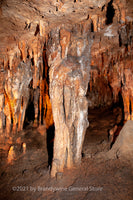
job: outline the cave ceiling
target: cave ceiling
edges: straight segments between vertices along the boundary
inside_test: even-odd
[[[92,17],[102,15],[106,18],[106,13],[103,8],[109,3],[109,0],[85,0],[79,1],[63,0],[65,1],[55,0],[39,0],[41,1],[33,0],[23,0],[19,1],[15,0],[2,0],[0,4],[0,40],[1,52],[0,57],[6,50],[6,48],[13,45],[23,38],[26,40],[34,36],[38,25],[40,22],[45,28],[45,33],[49,32],[52,28],[59,25],[64,24],[64,26],[68,24],[74,24]],[[133,14],[132,13],[132,0],[127,1],[126,12],[128,12],[128,17],[131,18]],[[114,0],[114,4],[117,8],[123,1]]]

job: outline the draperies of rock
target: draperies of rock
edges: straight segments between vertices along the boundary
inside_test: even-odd
[[[130,119],[132,120],[132,82],[132,63],[133,65],[132,58],[133,54],[132,47],[133,49],[132,36],[133,35],[132,28],[132,24],[130,20],[125,24],[120,26],[118,29],[111,25],[108,28],[108,33],[105,28],[104,36],[98,36],[96,41],[95,39],[91,50],[91,77],[89,85],[89,89],[90,89],[88,97],[91,106],[99,106],[99,101],[101,105],[105,102],[110,104],[119,100],[119,94],[123,97],[124,111],[124,117],[125,121]],[[108,97],[106,99],[106,93],[108,93]],[[99,92],[98,89],[103,88]],[[92,102],[97,102],[95,104]],[[113,96],[113,99],[110,97]]]
[[[133,53],[133,31],[132,0],[103,0],[95,1],[91,0],[73,1],[48,1],[44,0],[40,1],[22,1],[18,3],[18,1],[7,0],[1,2],[0,15],[1,30],[0,33],[0,132],[2,136],[5,132],[4,127],[8,134],[12,131],[14,132],[22,130],[27,109],[30,100],[32,101],[34,109],[34,125],[36,126],[46,122],[46,128],[53,124],[52,111],[54,116],[55,130],[54,157],[52,171],[53,177],[57,171],[62,171],[64,166],[70,167],[75,163],[80,162],[82,145],[86,128],[88,126],[87,117],[87,109],[89,101],[89,106],[109,105],[113,102],[118,101],[119,94],[122,95],[124,107],[125,120],[129,119],[133,120],[133,105],[132,78],[131,74],[133,74],[132,67],[133,63],[132,59]],[[86,94],[89,81],[89,89],[88,102],[86,101]],[[91,36],[93,36],[93,44],[91,47]],[[50,91],[49,88],[49,77],[50,79]],[[50,103],[49,92],[51,99]]]
[[[34,106],[34,110],[35,116],[33,116],[34,120],[34,125],[37,126],[40,124],[45,123],[47,128],[52,124],[53,124],[52,111],[49,95],[48,88],[48,72],[46,69],[48,68],[45,53],[43,54],[43,48],[44,44],[39,36],[38,38],[33,38],[27,42],[23,41],[19,42],[18,46],[14,48],[12,47],[7,49],[7,54],[4,55],[4,60],[1,64],[1,75],[0,96],[0,130],[3,134],[3,129],[6,128],[6,133],[8,136],[11,132],[15,133],[22,130],[24,125],[26,110],[29,104],[29,100],[32,99]],[[32,110],[30,114],[33,114]],[[32,90],[29,89],[32,88]]]
[[[51,55],[51,59],[59,65],[64,58],[68,55],[79,57],[83,53],[81,49],[85,48],[85,42],[79,36],[89,30],[94,33],[95,41],[93,44],[92,50],[91,71],[90,88],[97,88],[97,85],[102,85],[98,88],[105,86],[104,91],[109,93],[108,98],[100,93],[97,102],[103,104],[107,102],[111,103],[111,97],[110,86],[115,100],[116,101],[118,97],[118,93],[122,91],[125,112],[132,113],[129,108],[132,103],[132,92],[127,92],[129,89],[125,89],[124,76],[126,66],[121,66],[131,59],[132,51],[132,22],[130,4],[132,5],[130,1],[127,2],[125,0],[121,1],[117,0],[111,1],[106,0],[97,2],[93,1],[78,1],[72,2],[68,1],[56,2],[41,1],[36,4],[35,1],[30,1],[30,13],[29,10],[29,2],[22,2],[18,6],[17,2],[7,1],[1,3],[1,24],[5,24],[6,28],[2,25],[1,40],[1,52],[0,56],[1,76],[1,88],[0,105],[0,127],[1,131],[6,125],[7,132],[10,132],[11,126],[7,127],[13,120],[13,130],[16,131],[18,125],[18,130],[22,130],[23,123],[19,126],[17,114],[15,114],[18,110],[17,100],[12,100],[13,97],[8,97],[7,93],[9,89],[5,89],[5,82],[3,81],[5,76],[9,77],[17,68],[22,61],[26,64],[31,61],[31,68],[33,83],[34,95],[34,103],[35,117],[34,124],[36,125],[43,121],[44,119],[51,124],[54,122],[50,117],[52,110],[49,97],[48,92],[43,92],[44,84],[48,82],[44,80],[43,71],[45,67],[42,57],[44,44],[45,40],[52,38],[49,31],[54,29],[54,27],[62,24],[62,28],[60,30],[58,42],[51,46],[56,49]],[[94,75],[93,67],[98,68],[98,76]],[[109,16],[107,10],[112,8],[114,14]],[[47,107],[49,111],[49,120],[46,120]],[[65,22],[70,25],[66,30],[64,22]],[[105,22],[109,21],[108,16],[110,19],[110,23],[107,27]],[[22,100],[20,112],[25,113],[21,111],[24,105]],[[45,13],[43,9],[42,9],[44,3],[46,4]],[[76,21],[78,25],[74,25],[72,30],[70,24],[75,24]],[[3,34],[6,34],[6,40],[3,40]],[[129,118],[127,113],[125,115],[125,120]],[[79,37],[75,32],[75,26],[76,27]],[[80,30],[80,26],[84,26],[84,29]],[[21,5],[21,10],[16,8]],[[126,3],[128,4],[128,9],[126,9]],[[99,88],[98,93],[102,92]],[[26,91],[28,100],[28,91]],[[126,95],[128,100],[124,99]],[[41,113],[44,108],[44,114]],[[11,18],[11,22],[7,19]],[[62,18],[65,21],[61,21]],[[92,87],[92,81],[94,85]]]
[[[18,127],[18,131],[22,130],[23,128],[24,121],[26,108],[27,108],[27,104],[29,99],[29,95],[28,86],[32,78],[32,76],[30,68],[30,63],[24,64],[23,62],[21,63],[20,63],[15,74],[14,75],[14,70],[13,72],[8,70],[8,72],[5,83],[5,96],[7,104],[5,106],[5,114],[7,117],[8,120],[10,118],[10,122],[9,121],[5,124],[7,124],[7,133],[10,129],[11,131],[11,118],[13,121],[13,132],[16,132]],[[10,109],[10,112],[8,112],[8,109]],[[9,117],[8,115],[10,115],[10,117]]]

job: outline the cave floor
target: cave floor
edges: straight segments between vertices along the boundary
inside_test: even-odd
[[[86,200],[113,200],[126,200],[133,200],[133,171],[129,163],[125,163],[118,159],[110,160],[106,160],[103,158],[97,158],[96,155],[102,151],[106,152],[109,148],[108,137],[108,131],[115,123],[117,113],[115,113],[110,110],[94,109],[96,110],[89,110],[88,118],[90,123],[86,133],[83,149],[83,156],[81,165],[73,167],[72,169],[64,169],[64,174],[58,174],[57,178],[51,178],[47,166],[47,160],[48,160],[46,144],[46,134],[43,130],[43,126],[41,130],[31,127],[29,127],[19,134],[18,138],[16,138],[16,145],[14,145],[16,152],[16,159],[12,162],[10,164],[1,159],[0,172],[0,200],[64,200],[79,200],[77,199]],[[27,147],[26,153],[24,154],[20,145],[22,141],[26,143]]]

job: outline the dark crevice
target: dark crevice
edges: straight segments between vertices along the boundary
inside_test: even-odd
[[[93,21],[91,23],[91,32],[94,32],[94,28]]]
[[[32,88],[33,84],[33,80],[32,80],[29,85],[30,95],[29,101],[28,104],[25,115],[24,126],[25,129],[30,123],[34,121],[35,117],[34,119],[35,115],[34,105],[33,90],[33,86]]]
[[[64,114],[64,118],[66,121],[66,117],[65,104],[65,98],[64,94],[65,96],[64,87],[63,85],[63,108]]]
[[[25,25],[26,23],[24,30],[28,29],[27,30],[29,29],[29,31],[31,27],[31,23],[28,24],[26,21]]]
[[[120,34],[119,35],[119,47],[123,46],[122,45],[122,42]]]
[[[39,25],[37,24],[36,30],[34,36],[36,36],[40,31]]]
[[[31,63],[33,67],[34,65],[34,60],[35,59],[31,58]]]
[[[105,7],[105,5],[103,6],[102,7],[101,11],[103,11]]]
[[[113,18],[115,14],[115,10],[112,4],[113,2],[113,0],[111,0],[108,4],[107,8],[106,19],[106,25],[108,25],[112,23],[113,23]]]
[[[49,85],[49,70],[47,57],[46,52],[46,44],[44,44],[43,51],[43,78],[42,76],[43,80],[45,77],[47,82]]]
[[[129,105],[129,109],[130,115],[132,114],[131,101],[130,99]]]
[[[53,153],[54,142],[55,132],[55,128],[54,124],[50,126],[47,130],[47,144],[48,158],[48,167],[52,168],[50,167],[52,167]]]
[[[86,20],[90,19],[89,18],[89,13],[88,15]]]

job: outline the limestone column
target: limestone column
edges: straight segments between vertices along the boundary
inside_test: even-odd
[[[47,45],[47,51],[48,63],[50,70],[49,69],[50,88],[49,92],[50,96],[50,100],[52,105],[52,110],[55,129],[54,148],[52,165],[51,176],[55,176],[57,172],[62,172],[65,167],[70,168],[76,164],[81,162],[81,157],[82,147],[87,126],[89,125],[87,117],[88,115],[88,103],[86,97],[88,87],[88,83],[90,79],[89,75],[90,73],[90,60],[92,40],[90,40],[88,36],[89,34],[82,30],[83,34],[79,39],[79,41],[75,41],[77,45],[75,45],[75,55],[70,46],[69,50],[69,46],[73,45],[70,40],[70,34],[68,30],[61,30],[58,28],[52,31],[50,35],[51,37]],[[79,31],[77,28],[77,32]]]
[[[88,85],[88,79],[83,79],[82,72],[80,64],[78,64],[73,60],[72,60],[67,62],[57,68],[56,70],[49,74],[54,74],[54,80],[50,75],[50,94],[52,105],[53,115],[55,126],[54,154],[51,175],[55,176],[56,172],[62,172],[64,167],[68,167],[69,168],[76,164],[81,162],[81,157],[82,147],[84,139],[86,129],[88,125],[87,115],[88,111],[88,103],[85,96],[86,92],[86,89]]]

